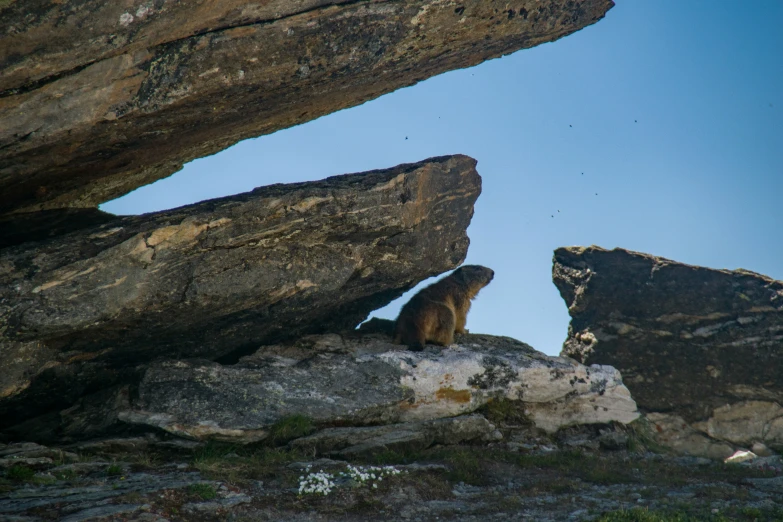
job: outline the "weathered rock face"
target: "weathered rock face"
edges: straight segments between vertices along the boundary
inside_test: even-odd
[[[353,428],[331,428],[322,430],[313,435],[295,439],[290,443],[291,447],[298,449],[309,455],[326,455],[343,458],[372,454],[382,451],[409,450],[423,450],[435,444],[452,445],[467,442],[478,441],[489,442],[503,439],[503,435],[482,415],[474,414],[433,420],[387,425]]]
[[[43,0],[35,3],[10,1],[0,3],[0,214],[67,207],[92,207],[177,171],[184,162],[220,151],[242,139],[267,134],[366,101],[434,75],[563,37],[599,20],[614,3],[610,0],[512,0],[501,5],[480,0],[453,2],[422,0],[357,2],[345,0],[197,1],[185,4],[161,0],[133,4],[90,0]]]
[[[714,455],[731,451],[732,446],[750,447],[755,442],[783,448],[783,303],[783,283],[748,271],[715,270],[691,266],[652,256],[618,249],[609,251],[594,247],[559,248],[554,255],[553,279],[568,307],[572,320],[562,353],[585,363],[609,364],[620,370],[628,387],[642,410],[662,414],[651,418],[662,432],[680,426],[681,432],[670,436],[684,451]]]
[[[47,240],[0,250],[0,428],[72,403],[80,396],[135,378],[136,366],[160,357],[200,357],[211,358],[252,352],[261,344],[309,333],[349,329],[423,279],[457,267],[465,257],[469,241],[466,232],[481,187],[474,160],[464,156],[450,156],[368,173],[334,177],[319,182],[269,186],[243,194],[155,214],[115,219]]]
[[[60,439],[92,436],[113,422],[145,429],[159,429],[185,438],[253,442],[267,438],[269,428],[286,416],[305,415],[321,426],[362,426],[382,424],[414,423],[399,429],[427,440],[436,440],[443,431],[431,426],[413,426],[417,423],[471,413],[492,399],[503,398],[523,402],[528,417],[538,427],[550,433],[569,425],[617,422],[628,423],[638,417],[634,402],[616,370],[605,366],[586,367],[566,359],[548,357],[513,339],[476,335],[463,336],[457,345],[445,350],[433,349],[414,353],[391,343],[389,337],[377,334],[326,335],[306,337],[293,345],[268,346],[230,366],[208,361],[163,361],[149,366],[134,393],[118,391],[113,403],[104,397],[88,400],[60,414]],[[46,437],[42,427],[33,423],[17,431],[20,437]],[[375,439],[382,436],[372,432],[364,438]]]

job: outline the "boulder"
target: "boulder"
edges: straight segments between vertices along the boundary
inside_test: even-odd
[[[135,382],[146,364],[159,358],[195,357],[234,360],[267,344],[311,333],[352,329],[373,310],[385,305],[422,280],[456,267],[464,260],[469,242],[466,233],[481,183],[473,158],[451,155],[373,172],[334,177],[316,182],[269,186],[238,195],[144,216],[117,218],[58,236],[3,249],[0,259],[0,429],[69,406],[80,397],[103,389]]]
[[[571,322],[562,353],[586,364],[608,364],[618,368],[640,409],[647,413],[665,439],[688,453],[727,457],[738,446],[749,447],[756,443],[783,449],[783,311],[783,283],[746,270],[716,270],[688,265],[649,255],[618,249],[609,251],[596,247],[571,247],[555,250],[553,279],[568,307]]]
[[[246,0],[117,3],[103,0],[46,1],[0,3],[0,214],[71,207],[90,208],[175,172],[192,159],[213,154],[241,140],[275,132],[372,99],[434,75],[558,39],[596,22],[613,6],[612,0],[514,0],[501,4],[475,0],[444,2],[437,0],[374,1],[318,0],[250,2]]]
[[[563,427],[580,424],[628,423],[639,417],[634,402],[616,370],[606,366],[587,367],[567,359],[546,356],[513,339],[481,335],[463,335],[455,345],[443,350],[432,347],[422,352],[411,352],[380,334],[349,333],[308,336],[294,343],[267,346],[231,365],[201,360],[168,360],[147,366],[135,392],[118,401],[85,401],[61,414],[61,439],[91,436],[106,428],[105,418],[112,414],[116,425],[165,432],[181,437],[199,440],[215,439],[246,444],[265,439],[273,425],[294,415],[305,415],[318,427],[349,427],[422,422],[468,414],[495,399],[522,401],[527,416],[535,426],[551,434]],[[408,428],[403,425],[395,428],[434,441],[436,427]],[[20,436],[30,439],[46,437],[44,430],[30,422]],[[85,419],[101,418],[100,424],[90,425]]]

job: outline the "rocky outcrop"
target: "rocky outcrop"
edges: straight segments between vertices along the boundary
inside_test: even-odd
[[[131,471],[131,464],[110,462],[100,458],[84,459],[73,453],[28,443],[0,446],[0,469],[29,470],[31,476],[26,479],[27,485],[18,477],[13,482],[17,487],[8,494],[5,488],[0,498],[0,520],[44,520],[40,517],[55,514],[55,520],[78,522],[93,520],[117,520],[118,516],[148,511],[150,506],[141,504],[132,500],[146,494],[154,494],[170,488],[184,488],[198,484],[222,485],[204,480],[198,473],[181,471],[175,468],[164,474]],[[113,465],[115,473],[106,473]],[[31,516],[19,516],[29,510]],[[214,495],[220,499],[229,495]],[[153,518],[149,520],[165,520],[161,518]],[[30,464],[33,460],[41,462]]]
[[[294,439],[289,445],[309,455],[326,455],[343,458],[372,455],[384,451],[414,451],[426,449],[435,444],[450,445],[475,441],[488,442],[503,439],[502,435],[487,419],[480,415],[466,415],[457,417],[415,422],[376,426],[352,428],[331,428],[322,430],[313,435]]]
[[[364,320],[369,312],[391,301],[422,280],[458,266],[465,257],[469,241],[466,233],[481,186],[474,159],[452,155],[380,171],[329,178],[318,182],[263,187],[244,194],[139,217],[116,218],[56,237],[4,249],[0,258],[0,427],[6,427],[45,413],[65,408],[82,396],[112,386],[135,381],[143,365],[162,357],[236,358],[265,344],[310,333],[351,329]]]
[[[638,417],[634,402],[616,370],[603,366],[587,367],[565,359],[548,357],[515,340],[490,336],[468,335],[447,350],[432,348],[420,353],[411,352],[382,335],[330,334],[302,338],[295,343],[264,347],[232,365],[196,360],[162,361],[149,366],[132,394],[119,389],[115,398],[90,399],[60,413],[60,426],[56,438],[62,440],[92,436],[121,425],[156,431],[160,430],[182,437],[199,440],[213,439],[245,443],[267,439],[271,427],[289,417],[303,415],[319,426],[362,426],[404,423],[394,429],[425,440],[437,440],[438,427],[415,427],[417,423],[467,414],[495,399],[520,400],[531,422],[549,434],[570,425],[618,422],[627,423]],[[31,422],[15,429],[19,437],[46,439],[44,424]],[[366,442],[386,435],[372,432],[362,436]]]
[[[272,448],[211,444],[191,453],[153,451],[134,441],[121,451],[122,440],[113,440],[115,449],[105,446],[102,450],[79,448],[78,462],[69,463],[67,458],[34,469],[21,464],[0,470],[0,520],[11,522],[153,522],[182,521],[219,522],[231,520],[321,522],[424,521],[475,522],[479,520],[589,521],[602,520],[716,520],[739,520],[778,521],[783,500],[783,460],[778,456],[725,465],[698,458],[626,451],[600,452],[549,443],[516,450],[505,450],[502,443],[480,446],[476,443],[407,452],[388,451],[374,457],[392,465],[367,466],[365,455],[346,455],[337,460]],[[443,424],[470,423],[471,416],[437,422]],[[5,449],[20,454],[18,445],[0,446],[0,463]]]
[[[271,133],[366,101],[437,74],[557,39],[598,21],[614,3],[610,0],[514,0],[501,4],[475,0],[457,1],[417,0],[363,2],[340,0],[187,2],[146,1],[119,3],[100,0],[46,1],[0,3],[0,214],[70,207],[90,208],[177,171],[185,162],[220,151],[242,139]]]
[[[585,363],[609,364],[619,369],[641,410],[656,414],[649,417],[671,445],[691,453],[727,457],[737,447],[750,447],[756,443],[783,450],[783,375],[780,371],[783,361],[783,283],[745,270],[716,270],[686,265],[658,257],[617,249],[610,251],[595,247],[558,248],[554,256],[553,279],[568,307],[572,320],[562,353]]]

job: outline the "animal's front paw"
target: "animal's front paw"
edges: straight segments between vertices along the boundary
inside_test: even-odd
[[[412,344],[408,346],[408,350],[411,351],[416,352],[420,352],[424,350],[424,346],[422,344],[416,343],[417,344]]]

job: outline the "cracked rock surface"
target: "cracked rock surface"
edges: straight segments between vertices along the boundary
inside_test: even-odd
[[[746,270],[717,270],[687,265],[659,257],[618,249],[609,251],[596,247],[559,248],[554,255],[553,279],[569,309],[571,323],[562,353],[588,364],[609,364],[619,370],[638,405],[657,426],[663,442],[686,453],[725,458],[738,448],[749,449],[755,445],[783,449],[783,322],[783,283]]]
[[[614,3],[610,0],[512,0],[501,5],[480,0],[453,1],[429,0],[375,1],[275,0],[259,2],[240,0],[175,2],[167,0],[116,3],[99,0],[42,0],[34,2],[13,1],[0,3],[0,214],[72,207],[89,208],[178,171],[185,162],[220,151],[241,140],[275,132],[366,101],[440,73],[477,64],[485,60],[561,38],[601,19]]]
[[[463,156],[447,156],[378,171],[334,177],[315,182],[263,187],[250,192],[158,213],[119,218],[48,239],[3,249],[0,258],[0,430],[41,416],[34,426],[20,427],[21,432],[58,425],[61,411],[88,394],[96,403],[127,401],[127,394],[101,395],[101,390],[136,382],[147,364],[161,358],[234,358],[257,350],[260,345],[305,334],[354,328],[373,310],[383,306],[420,281],[456,267],[464,260],[469,242],[466,233],[482,185],[473,159]],[[111,420],[91,419],[92,425]]]
[[[411,352],[382,335],[327,335],[307,337],[291,345],[268,346],[230,366],[207,361],[162,361],[147,367],[134,397],[116,407],[117,421],[145,429],[158,429],[186,438],[206,440],[213,439],[243,443],[265,440],[274,423],[295,415],[303,415],[319,426],[361,426],[398,423],[397,432],[412,432],[430,441],[448,439],[449,429],[418,423],[470,413],[493,400],[519,401],[533,425],[551,434],[566,426],[615,422],[628,423],[638,418],[635,405],[616,370],[606,366],[587,367],[569,360],[546,356],[513,339],[481,335],[465,335],[447,349],[432,348],[420,353]],[[106,409],[102,404],[85,404],[62,414],[65,424],[79,427],[82,435],[91,428],[78,422],[98,416],[90,411]],[[357,446],[388,435],[390,428],[379,427],[355,434],[352,444],[311,442],[314,447]],[[470,429],[466,441],[492,432],[492,428],[483,425]]]

